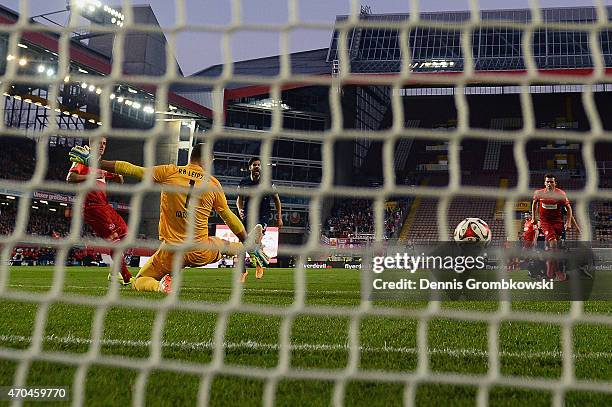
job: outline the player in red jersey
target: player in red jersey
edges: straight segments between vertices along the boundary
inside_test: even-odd
[[[556,179],[554,175],[550,174],[546,174],[544,180],[545,188],[535,191],[532,204],[532,217],[535,221],[540,220],[540,227],[544,233],[547,246],[547,250],[556,250],[558,246],[558,242],[561,238],[563,234],[563,229],[568,230],[571,228],[573,215],[571,206],[565,192],[556,187]],[[566,274],[560,271],[558,261],[553,259],[546,260],[546,273],[548,278],[553,278],[555,275],[560,282],[566,280]],[[563,219],[563,207],[567,212],[566,220]]]
[[[109,241],[114,242],[121,240],[127,235],[128,228],[124,220],[113,208],[108,201],[105,190],[105,186],[107,182],[112,182],[123,183],[123,176],[102,170],[98,170],[98,176],[97,180],[98,188],[89,192],[86,197],[84,205],[84,222],[91,227],[97,236]],[[72,183],[80,183],[86,181],[89,167],[79,163],[73,163],[66,178],[67,182]],[[123,284],[128,285],[132,276],[128,269],[124,258],[121,255],[121,265],[120,270]],[[107,142],[106,137],[101,137],[99,145],[99,157],[102,157],[105,151]]]
[[[533,248],[537,239],[537,234],[538,226],[536,222],[532,218],[531,213],[528,212],[524,214],[523,232],[522,234],[523,246],[525,249],[529,249]]]

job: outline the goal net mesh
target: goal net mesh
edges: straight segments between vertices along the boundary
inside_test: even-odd
[[[551,392],[554,406],[563,406],[568,391],[612,393],[612,382],[576,378],[574,330],[578,324],[600,325],[609,330],[612,324],[610,315],[585,312],[584,302],[572,302],[567,312],[553,313],[516,310],[510,302],[500,301],[492,312],[448,306],[434,300],[419,308],[398,306],[383,301],[375,303],[364,297],[354,306],[318,305],[308,302],[306,259],[313,254],[327,251],[320,243],[322,202],[326,197],[365,198],[374,201],[374,248],[382,248],[386,200],[393,196],[437,198],[438,236],[448,236],[448,208],[454,196],[504,200],[505,230],[510,241],[515,234],[514,206],[519,197],[531,197],[529,168],[524,152],[530,140],[560,139],[581,144],[586,176],[585,189],[570,196],[585,237],[592,234],[588,211],[591,200],[612,199],[612,192],[598,187],[599,177],[595,162],[595,145],[611,137],[603,128],[592,86],[608,82],[599,37],[602,30],[611,29],[606,8],[597,0],[595,20],[589,23],[547,23],[536,0],[530,1],[531,20],[524,22],[482,20],[479,1],[470,1],[470,18],[451,23],[420,18],[419,1],[410,1],[410,17],[404,20],[371,20],[360,18],[360,4],[352,0],[348,17],[332,25],[299,20],[300,0],[288,0],[288,23],[280,25],[245,23],[242,1],[232,0],[230,25],[195,25],[187,22],[188,2],[175,0],[176,24],[169,28],[134,23],[129,1],[122,4],[125,25],[84,25],[74,16],[65,27],[34,24],[29,18],[31,3],[21,0],[17,23],[0,26],[8,36],[8,54],[18,55],[23,33],[53,33],[58,34],[57,75],[31,77],[20,75],[18,60],[7,61],[1,87],[8,94],[12,85],[32,84],[48,88],[49,124],[34,134],[2,121],[2,136],[37,138],[36,167],[31,181],[0,180],[0,189],[21,191],[13,234],[1,235],[0,299],[38,304],[34,322],[26,348],[0,346],[0,359],[18,362],[12,385],[25,386],[32,363],[42,361],[67,364],[77,367],[70,391],[72,405],[84,404],[88,371],[95,365],[119,367],[137,371],[132,404],[145,405],[147,384],[153,371],[199,375],[198,403],[208,405],[214,379],[223,375],[263,380],[263,405],[275,405],[280,380],[326,381],[333,383],[332,404],[345,405],[347,385],[354,381],[402,384],[404,405],[415,405],[418,387],[423,384],[462,385],[477,388],[477,405],[489,405],[491,390],[497,386]],[[228,302],[185,301],[180,298],[181,276],[176,274],[174,292],[162,300],[121,295],[119,286],[111,283],[105,295],[74,294],[63,291],[68,271],[64,265],[71,247],[81,244],[110,245],[96,238],[82,238],[84,196],[96,184],[93,178],[80,187],[44,180],[49,161],[47,146],[50,137],[82,138],[92,136],[95,149],[101,135],[109,135],[114,142],[143,140],[142,165],[154,165],[156,142],[167,130],[163,121],[157,121],[151,130],[119,129],[112,127],[110,100],[100,103],[100,125],[85,133],[58,125],[58,89],[69,74],[71,79],[100,88],[103,95],[110,94],[113,86],[123,83],[154,90],[156,111],[166,112],[171,85],[209,86],[219,95],[229,83],[269,87],[271,100],[280,100],[284,84],[299,83],[329,87],[330,127],[323,133],[289,132],[282,128],[282,106],[273,106],[270,129],[246,138],[260,139],[262,164],[272,163],[272,141],[289,133],[293,139],[321,141],[323,175],[318,189],[277,188],[280,195],[309,197],[310,201],[309,237],[302,247],[280,245],[279,254],[297,256],[290,307],[246,303],[235,271]],[[557,378],[539,378],[502,374],[500,328],[509,322],[557,325],[560,331],[562,370]],[[440,319],[486,323],[486,371],[481,374],[444,373],[432,368],[431,323]],[[347,341],[337,347],[348,352],[347,364],[341,369],[301,369],[292,365],[292,351],[301,345],[292,343],[292,330],[296,319],[303,316],[349,318]],[[371,317],[410,319],[416,322],[416,347],[403,350],[417,355],[414,371],[370,370],[362,367],[362,328]],[[460,145],[467,138],[512,142],[518,178],[514,188],[461,186]],[[394,148],[400,138],[431,138],[448,143],[448,186],[438,188],[399,185],[395,177]],[[278,342],[265,348],[277,353],[277,364],[265,368],[230,364],[224,358],[231,344],[226,338],[229,321],[236,312],[280,318]],[[588,35],[593,68],[589,75],[551,74],[538,70],[532,51],[533,33],[542,28],[579,31]],[[529,94],[530,85],[583,85],[582,100],[591,129],[588,133],[537,129],[533,104]],[[211,363],[186,362],[163,357],[164,331],[169,313],[178,310],[216,314],[213,340],[199,345],[212,350]],[[473,83],[519,87],[523,127],[517,131],[470,128],[470,116],[479,114],[470,110],[465,90]],[[461,31],[462,69],[450,75],[422,75],[414,70],[408,34],[415,28],[450,29]],[[383,186],[375,188],[334,185],[334,146],[338,141],[359,139],[383,142],[382,161]],[[370,27],[399,31],[401,59],[396,75],[362,75],[351,73],[350,33]],[[402,99],[406,85],[453,88],[458,123],[452,131],[439,132],[407,127]],[[149,357],[144,359],[104,354],[104,322],[110,310],[117,306],[154,313],[150,339],[141,343],[149,347]],[[487,73],[474,69],[473,33],[483,27],[522,30],[521,53],[526,68],[521,74]],[[387,86],[394,120],[388,130],[347,129],[343,124],[342,88],[350,83]],[[242,28],[257,32],[280,32],[280,73],[274,76],[234,74],[230,37]],[[224,60],[222,73],[216,77],[181,77],[174,62],[177,36],[189,30],[220,34]],[[336,50],[332,71],[327,76],[294,74],[291,70],[289,36],[295,29],[337,29]],[[94,307],[90,337],[82,342],[88,349],[81,353],[45,351],[47,323],[51,307],[56,303]],[[26,233],[33,192],[41,190],[76,194],[70,235],[57,240]],[[23,243],[57,248],[52,287],[42,293],[11,289],[12,272],[9,263],[14,248]],[[162,76],[122,74],[124,53],[118,50],[127,32],[164,33],[167,39],[167,70]],[[71,37],[82,28],[91,33],[115,32],[112,69],[108,75],[93,77],[82,72],[70,73]],[[131,208],[142,208],[147,193],[160,191],[149,179],[137,185],[108,187],[111,192],[129,194]],[[212,143],[234,133],[225,128],[223,100],[213,99],[212,126],[205,135]],[[131,230],[127,238],[111,247],[121,249],[139,246],[156,247],[156,242],[136,240],[137,231]],[[140,213],[131,211],[129,226],[133,230],[140,223]],[[269,172],[256,193],[271,192]],[[251,343],[244,337],[245,346],[264,346]]]

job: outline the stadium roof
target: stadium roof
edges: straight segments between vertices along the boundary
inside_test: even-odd
[[[541,8],[541,13],[542,21],[546,23],[563,22],[593,21],[596,20],[596,8],[592,6],[585,6],[583,7],[559,7]],[[480,17],[482,21],[494,21],[519,22],[526,23],[531,21],[531,9],[527,8],[519,8],[515,9],[502,9],[480,10]],[[471,11],[435,11],[433,12],[423,12],[419,13],[420,20],[440,21],[454,23],[470,20],[471,15]],[[367,16],[367,20],[396,21],[407,21],[411,15],[407,13],[386,13],[384,14],[362,14],[361,17]],[[612,20],[612,6],[606,6],[609,20]],[[342,21],[347,19],[349,15],[337,15],[336,21]]]
[[[296,52],[289,55],[292,74],[303,75],[331,75],[331,64],[325,60],[329,49],[323,48],[307,51]],[[233,62],[233,75],[254,76],[265,76],[272,77],[280,74],[281,55],[272,56]],[[190,100],[213,109],[213,88],[209,85],[200,85],[173,83],[171,90]],[[269,85],[263,85],[253,86],[236,82],[226,84],[223,99],[227,100],[237,98],[265,94],[269,92]],[[224,64],[217,64],[195,73],[190,77],[198,77],[215,78],[221,76]],[[303,84],[283,84],[282,90],[303,87]]]
[[[124,41],[124,49],[123,72],[132,75],[164,75],[166,68],[166,60],[165,51],[168,43],[164,32],[147,32],[127,31]],[[160,27],[159,22],[151,6],[147,4],[141,5],[132,5],[132,17],[135,24],[150,25]],[[100,51],[107,55],[112,55],[114,40],[114,35],[109,34],[92,37],[89,41],[89,47]],[[174,57],[179,76],[184,76],[183,72],[178,62]],[[119,6],[118,10],[122,10]]]
[[[483,10],[480,14],[481,20],[489,23],[489,27],[481,27],[474,31],[472,51],[476,70],[494,75],[501,71],[507,74],[523,75],[526,71],[522,46],[523,34],[521,29],[508,26],[507,22],[525,24],[531,21],[531,9],[508,9],[504,10]],[[435,29],[422,26],[412,30],[410,37],[411,69],[414,73],[453,75],[463,71],[464,58],[460,43],[461,28],[457,25],[470,19],[470,11],[453,11],[449,12],[427,12],[419,14],[422,21],[436,21],[438,25]],[[395,74],[400,71],[402,58],[397,24],[409,19],[409,14],[361,14],[360,19],[369,25],[356,30],[350,30],[348,39],[351,72],[355,74]],[[547,28],[536,28],[533,33],[531,50],[537,67],[551,74],[566,75],[590,75],[593,65],[587,31],[572,31]],[[329,48],[292,53],[290,57],[292,74],[317,75],[330,75],[337,56],[338,31],[334,31]],[[597,20],[597,9],[593,7],[560,7],[541,9],[543,23],[568,24],[591,24]],[[234,62],[233,71],[234,75],[255,76],[276,76],[280,71],[280,55]],[[198,103],[211,107],[213,98],[211,85],[174,84],[172,90]],[[225,88],[223,99],[227,101],[238,98],[265,94],[269,92],[270,85],[249,85],[238,83],[229,83]],[[600,39],[604,61],[607,67],[612,67],[612,30],[603,29],[600,33]],[[223,63],[196,72],[192,77],[216,78],[222,75]],[[306,86],[298,83],[285,83],[282,90]],[[349,16],[342,15],[335,17],[338,24]],[[612,19],[612,6],[607,6],[608,19]],[[500,21],[500,26],[491,27],[491,21]],[[419,84],[418,74],[411,83]],[[396,27],[390,27],[387,22],[395,23]]]
[[[542,22],[557,25],[553,27],[535,27],[532,39],[531,52],[539,69],[563,69],[592,68],[593,63],[587,31],[575,29],[577,25],[584,24],[587,30],[598,20],[596,7],[565,7],[541,9]],[[517,71],[526,69],[523,52],[523,25],[531,21],[531,9],[515,9],[511,10],[482,10],[479,17],[488,25],[475,28],[472,37],[472,52],[476,71]],[[449,12],[426,12],[419,15],[421,21],[437,22],[435,27],[420,26],[411,28],[408,42],[411,53],[411,70],[415,72],[455,72],[463,70],[464,59],[461,44],[461,23],[470,20],[470,11],[453,11]],[[368,25],[349,30],[347,38],[348,51],[352,73],[390,73],[399,72],[402,58],[399,37],[399,26],[410,18],[409,14],[381,14],[377,15],[362,13],[359,19]],[[612,31],[603,28],[599,34],[604,59],[607,66],[612,66]],[[332,36],[327,62],[338,60],[338,30]],[[343,15],[336,18],[337,23],[345,21],[349,16]],[[612,5],[606,8],[609,21],[612,15]],[[573,24],[572,28],[564,29],[563,24]],[[500,26],[490,24],[499,20]],[[514,27],[507,23],[522,24]]]
[[[292,53],[289,56],[292,74],[315,75],[329,74],[331,71],[331,64],[325,60],[328,53],[328,48],[322,48],[308,51],[304,51]],[[277,76],[280,72],[280,55],[272,56],[233,62],[233,74],[238,75],[267,76]],[[212,78],[221,76],[224,64],[217,64],[197,72],[192,75],[192,77],[203,77]],[[185,84],[176,84],[172,88],[176,92],[186,91],[211,90],[211,87],[206,85],[199,87],[197,85]],[[235,83],[226,84],[226,89],[233,89],[243,87],[245,84]]]

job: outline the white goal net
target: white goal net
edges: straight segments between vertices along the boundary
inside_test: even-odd
[[[598,0],[583,19],[551,19],[535,0],[522,12],[527,18],[484,18],[478,0],[469,1],[470,11],[444,18],[421,12],[422,2],[410,1],[408,15],[378,16],[351,0],[348,15],[329,23],[309,22],[299,18],[306,1],[288,0],[286,24],[256,24],[244,15],[245,1],[232,0],[230,24],[198,24],[188,18],[193,2],[175,0],[175,25],[162,28],[136,13],[130,1],[112,6],[95,1],[74,1],[64,26],[33,18],[33,2],[21,0],[12,20],[2,17],[1,35],[5,36],[5,62],[0,87],[5,96],[0,138],[14,144],[9,155],[27,139],[36,160],[29,178],[12,177],[7,170],[23,156],[2,157],[0,214],[11,226],[0,234],[0,304],[34,304],[30,316],[14,315],[0,325],[0,362],[11,362],[7,379],[0,385],[18,388],[49,384],[39,378],[52,376],[39,363],[68,365],[72,370],[68,402],[75,406],[91,403],[92,369],[117,368],[131,372],[128,391],[133,406],[152,405],[150,380],[160,372],[198,378],[189,391],[200,406],[220,404],[214,393],[238,391],[218,381],[227,377],[257,381],[259,402],[266,406],[318,396],[316,387],[287,387],[286,383],[325,383],[327,403],[339,406],[357,403],[354,383],[397,385],[403,405],[428,405],[422,386],[437,385],[471,389],[472,402],[484,407],[515,391],[547,394],[543,399],[558,407],[579,400],[610,400],[612,390],[610,337],[612,318],[606,301],[594,306],[576,300],[539,308],[502,301],[475,304],[370,300],[359,283],[370,270],[366,264],[349,278],[353,291],[345,291],[341,277],[329,274],[339,288],[318,290],[308,267],[312,258],[326,258],[332,249],[322,239],[331,200],[368,200],[372,214],[367,246],[345,246],[341,252],[355,258],[383,252],[400,233],[387,237],[387,202],[399,197],[421,207],[434,202],[433,240],[449,241],[453,199],[498,201],[496,224],[504,240],[517,240],[516,203],[531,200],[534,190],[527,153],[531,142],[553,140],[581,145],[575,154],[582,164],[583,188],[568,193],[584,242],[594,235],[590,204],[612,200],[612,192],[604,186],[595,153],[612,139],[595,96],[609,87],[607,50],[602,47],[602,33],[612,29],[608,8]],[[76,277],[66,265],[75,247],[92,246],[115,250],[113,272],[119,273],[119,251],[157,250],[156,224],[150,219],[157,209],[159,189],[149,177],[137,184],[108,185],[108,192],[126,198],[115,207],[129,207],[129,235],[113,245],[90,234],[84,236],[83,203],[97,183],[93,176],[79,186],[48,176],[56,161],[68,156],[50,156],[49,143],[68,148],[90,141],[95,150],[104,134],[110,142],[104,159],[124,159],[145,167],[177,161],[198,136],[206,139],[208,147],[232,138],[257,144],[263,168],[261,185],[251,194],[257,197],[276,192],[283,198],[307,200],[308,225],[296,232],[306,235],[301,245],[280,243],[278,254],[296,259],[282,284],[272,268],[266,271],[265,286],[240,285],[238,267],[233,271],[231,285],[222,287],[201,273],[206,290],[190,296],[190,281],[178,271],[183,264],[175,260],[173,290],[167,297],[124,294],[127,289],[113,283],[98,292],[88,289],[87,275]],[[467,139],[509,146],[516,176],[509,186],[464,184],[462,150]],[[588,130],[540,128],[532,95],[542,86],[579,92]],[[185,32],[205,32],[219,36],[220,44],[202,44],[201,51],[221,45],[223,60],[215,74],[184,77],[176,61],[177,42]],[[242,31],[279,34],[278,71],[271,75],[254,67],[241,70],[232,49],[232,34]],[[282,175],[279,161],[276,140],[320,143],[320,180],[313,185]],[[444,186],[402,182],[397,165],[403,144],[407,152],[420,139],[444,146],[444,159],[415,168],[417,175],[442,168],[449,178]],[[287,126],[287,91],[307,87],[327,89],[316,102],[328,107],[325,128],[319,131]],[[581,32],[589,59],[560,62],[555,69],[544,69],[541,55],[534,52],[540,32]],[[476,92],[516,96],[518,128],[472,126],[480,112],[468,99]],[[329,70],[326,74],[295,68],[300,63],[289,39],[293,30],[328,30],[332,41],[321,63]],[[456,120],[444,129],[419,126],[406,97],[429,91],[448,98],[456,112]],[[124,51],[135,32],[157,40],[163,34],[166,50],[161,72],[128,70],[133,57]],[[33,233],[34,207],[54,197],[75,196],[65,233]],[[44,247],[54,251],[49,284],[33,289],[20,273],[31,268],[15,266],[15,254]],[[266,88],[267,96],[256,103],[268,103],[269,121],[259,129],[236,127],[228,109],[228,95],[235,95],[236,111],[246,115],[256,88]],[[348,162],[363,169],[378,144],[380,182],[351,184],[338,181],[344,147],[352,141]],[[518,65],[500,69],[487,64],[510,62],[508,55],[493,54],[487,59],[474,41],[483,30],[491,30],[492,47],[511,48]],[[56,308],[61,305],[92,310],[78,334],[62,324]],[[109,332],[108,321],[118,309],[140,313],[145,329],[125,325],[125,332]],[[257,337],[257,324],[267,324],[268,342],[237,334],[235,316],[249,315],[251,332]],[[511,368],[516,359],[522,364],[554,364],[552,375],[543,368],[528,374]],[[432,38],[430,53],[416,55],[413,49],[425,29]],[[143,357],[107,351],[111,346],[147,348]],[[586,327],[592,327],[593,349],[576,351]],[[462,348],[451,336],[479,337],[480,347]],[[185,327],[168,322],[180,312],[215,317],[185,319]],[[308,320],[323,339],[298,340],[296,331],[308,331]],[[557,335],[555,349],[537,348],[538,336]],[[368,324],[374,320],[399,327],[376,334]],[[518,43],[504,45],[495,32],[517,33]],[[110,33],[114,36],[110,49],[89,49]],[[324,363],[329,354],[342,353],[345,362],[338,366]],[[234,182],[224,190],[231,197],[239,174],[217,174]],[[536,326],[533,341],[521,337],[521,329]],[[321,357],[310,364],[297,359],[308,353]],[[182,329],[194,335],[177,340],[168,339]],[[389,362],[399,357],[414,360],[410,366]],[[407,208],[401,222],[417,222]],[[460,368],[476,359],[483,369]],[[439,326],[461,324],[462,334]],[[516,337],[517,345],[536,348],[517,351],[509,341]],[[362,35],[367,29],[380,32],[378,39]],[[69,88],[87,90],[88,95],[69,94]],[[183,350],[187,356],[173,358],[170,350]],[[248,293],[269,295],[260,303]],[[345,102],[355,87],[355,103]],[[379,89],[363,95],[361,87]],[[564,34],[567,44],[580,41]],[[67,345],[58,351],[48,343]],[[23,405],[24,399],[14,399],[11,405]],[[370,362],[374,353],[383,361]],[[568,400],[568,393],[584,396]],[[604,373],[583,373],[591,368]],[[395,45],[386,38],[394,33]],[[187,251],[192,241],[179,247]],[[196,355],[206,351],[206,361]],[[376,102],[385,108],[376,113]]]

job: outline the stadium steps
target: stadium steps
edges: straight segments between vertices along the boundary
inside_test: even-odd
[[[413,224],[418,210],[421,204],[421,200],[422,200],[420,196],[416,196],[412,204],[408,213],[405,218],[402,226],[400,232],[398,240],[400,242],[405,242],[408,238],[411,228],[412,224]],[[428,184],[428,180],[423,180],[421,183],[422,187]]]
[[[495,209],[495,213],[503,212],[505,203],[505,201],[503,198],[499,198],[496,202]],[[509,184],[509,180],[506,178],[501,178],[499,181],[499,185],[498,185],[500,189],[507,189]]]
[[[499,167],[499,162],[502,143],[500,140],[492,140],[488,142],[486,150],[485,155],[483,166],[483,170],[488,171],[497,171]]]
[[[437,200],[430,198],[423,198],[417,197],[412,207],[409,215],[402,229],[402,233],[400,236],[400,241],[411,240],[415,242],[433,241],[437,240]]]
[[[414,141],[413,137],[408,139],[401,139],[398,141],[394,156],[395,167],[403,170],[405,167]]]
[[[400,221],[400,225],[402,225],[402,227],[398,227],[390,238],[394,240],[399,241],[403,228],[403,226],[407,219],[409,214],[409,208],[412,206],[413,198],[407,200],[402,203],[400,203],[400,207],[402,210],[402,216]]]
[[[406,217],[403,223],[398,240],[401,242],[405,242],[409,235],[410,230],[415,218],[417,211],[421,204],[421,197],[417,196],[414,200],[409,212]]]
[[[503,146],[508,145],[512,145],[512,141],[502,140],[490,140],[487,145],[483,166],[483,170],[488,171],[498,171],[500,166],[500,162],[503,163],[501,159]],[[514,130],[522,128],[522,118],[495,118],[491,120],[490,127],[493,130]]]
[[[401,138],[397,141],[395,151],[394,157],[395,161],[395,167],[396,171],[400,171],[405,172],[406,168],[406,164],[410,155],[411,150],[414,143],[414,136],[409,138]],[[404,128],[418,128],[421,120],[406,120]]]
[[[492,234],[492,241],[504,241],[508,240],[506,234],[505,225],[503,216],[505,203],[505,199],[500,198],[496,200],[492,220],[489,224]],[[500,189],[507,189],[509,185],[509,179],[505,178],[501,178],[498,185]],[[520,228],[520,223],[517,227]],[[511,237],[511,240],[516,240]],[[516,231],[520,229],[515,228]]]

